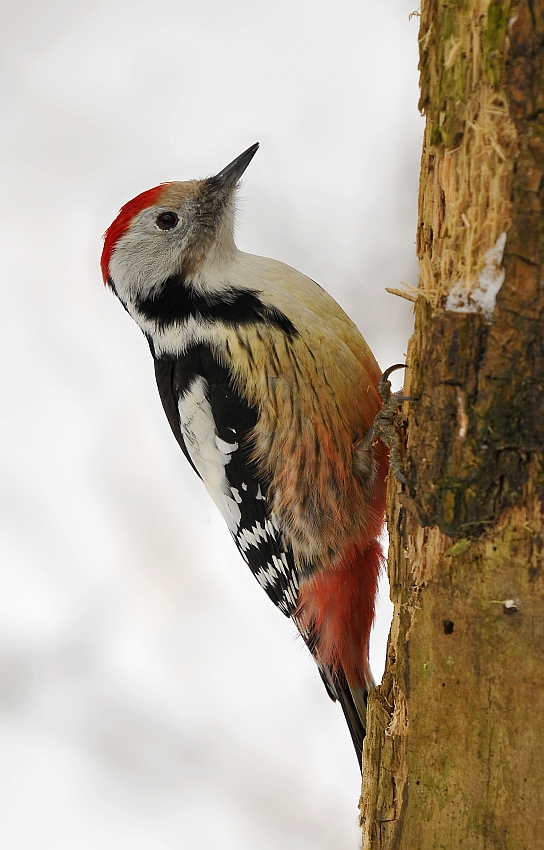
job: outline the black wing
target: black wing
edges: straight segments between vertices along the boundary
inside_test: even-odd
[[[290,548],[285,542],[268,504],[268,485],[250,458],[249,436],[257,421],[257,412],[236,392],[228,370],[218,362],[208,347],[199,344],[175,360],[155,360],[156,380],[163,406],[173,432],[185,455],[204,482],[227,522],[240,553],[263,588],[275,604],[285,615],[290,616],[296,610],[299,582],[299,577]]]

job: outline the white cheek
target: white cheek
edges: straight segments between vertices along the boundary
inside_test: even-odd
[[[122,237],[115,248],[110,263],[110,273],[117,291],[122,300],[129,303],[134,303],[136,299],[148,297],[155,287],[177,271],[179,266],[182,247],[177,240],[160,238],[162,234],[142,236],[136,233],[130,233]]]
[[[180,270],[181,258],[187,246],[188,230],[187,222],[181,217],[178,225],[173,231],[162,231],[157,227],[155,222],[158,212],[158,208],[150,208],[141,212],[132,222],[128,230],[117,242],[111,257],[109,270],[118,294],[126,304],[134,303],[136,299],[148,297],[156,286]]]

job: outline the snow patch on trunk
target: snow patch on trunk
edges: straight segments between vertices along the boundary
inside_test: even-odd
[[[465,281],[459,280],[454,283],[447,299],[445,309],[452,312],[467,313],[473,313],[482,312],[487,322],[491,322],[497,295],[504,281],[505,271],[501,264],[506,240],[506,232],[503,232],[498,238],[494,246],[487,251],[485,255],[486,265],[479,275],[477,285],[468,292]]]

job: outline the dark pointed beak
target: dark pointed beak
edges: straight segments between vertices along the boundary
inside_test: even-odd
[[[255,143],[231,162],[225,168],[209,180],[219,190],[228,190],[235,186],[248,166],[259,147],[259,143]]]

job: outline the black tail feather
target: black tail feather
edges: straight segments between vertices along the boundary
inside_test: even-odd
[[[366,687],[362,686],[350,689],[343,671],[333,673],[331,669],[319,663],[319,670],[328,693],[332,700],[340,703],[354,746],[360,769],[362,765],[362,751],[364,739],[366,735],[366,713],[369,688],[374,686],[374,682],[371,678]]]
[[[362,753],[363,743],[366,733],[366,728],[358,710],[349,687],[343,687],[337,684],[337,697],[345,717],[354,746],[360,769],[362,769]],[[368,691],[364,690],[364,700],[366,705]]]

